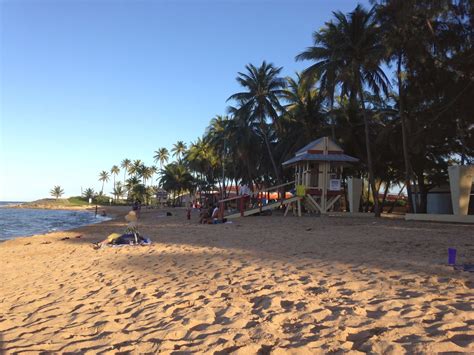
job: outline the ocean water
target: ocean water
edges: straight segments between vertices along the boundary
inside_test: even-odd
[[[109,217],[95,216],[94,212],[82,211],[31,209],[4,208],[6,205],[22,203],[20,202],[10,202],[0,201],[0,241],[11,239],[21,236],[29,236],[37,234],[43,234],[49,232],[73,229],[82,226],[101,222],[110,219]]]

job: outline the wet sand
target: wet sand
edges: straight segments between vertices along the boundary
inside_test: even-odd
[[[193,212],[192,221],[187,221],[183,209],[170,209],[174,216],[164,217],[164,210],[143,210],[139,230],[153,240],[152,246],[116,247],[93,250],[90,242],[102,240],[110,233],[123,231],[126,224],[122,218],[69,231],[12,240],[0,244],[0,352],[99,352],[168,353],[178,352],[251,354],[256,353],[323,353],[337,351],[355,354],[359,352],[392,353],[474,352],[474,274],[454,270],[446,265],[448,247],[458,248],[458,262],[474,263],[474,234],[472,226],[411,222],[394,219],[331,217],[282,217],[277,215],[236,219],[232,224],[214,225],[197,225],[198,212]],[[108,210],[122,217],[127,210]]]

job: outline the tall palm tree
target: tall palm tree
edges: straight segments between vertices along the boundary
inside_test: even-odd
[[[179,161],[184,154],[187,148],[185,143],[182,141],[178,141],[178,142],[174,144],[172,149],[171,150],[172,153],[175,158],[176,156]]]
[[[142,170],[144,165],[142,161],[139,159],[135,159],[131,164],[129,168],[129,174],[131,174],[133,176],[139,176],[141,171]]]
[[[207,129],[206,136],[208,141],[214,148],[216,152],[220,153],[221,158],[222,184],[222,198],[225,198],[225,160],[227,149],[226,145],[229,146],[229,125],[230,119],[226,116],[218,115],[210,121],[210,125]]]
[[[86,188],[83,193],[83,197],[84,197],[88,200],[94,198],[95,194],[95,192],[93,188]]]
[[[375,185],[375,180],[371,149],[369,118],[366,109],[364,87],[370,88],[376,96],[382,91],[387,95],[389,82],[381,67],[381,63],[385,53],[385,49],[381,41],[381,32],[374,18],[375,13],[374,9],[367,11],[360,4],[346,16],[341,12],[334,12],[335,21],[327,23],[325,29],[314,35],[314,45],[296,57],[297,60],[311,60],[317,63],[307,69],[306,73],[319,73],[321,78],[326,77],[331,81],[326,85],[330,87],[341,86],[341,95],[348,95],[353,99],[358,98],[364,120],[366,149],[370,183],[374,200],[376,216],[380,216],[378,197],[378,192]]]
[[[154,165],[153,165],[149,167],[151,174],[150,180],[151,180],[150,186],[153,185],[154,173],[155,175],[158,171],[158,168]]]
[[[213,185],[215,182],[215,178],[217,175],[217,171],[219,158],[215,150],[211,145],[208,140],[204,139],[198,138],[196,142],[192,143],[190,147],[186,152],[185,159],[188,167],[199,175],[199,180],[202,186]]]
[[[123,159],[121,163],[121,166],[124,170],[124,177],[123,184],[125,184],[126,176],[127,173],[128,175],[128,171],[129,169],[131,164],[131,160],[129,159]]]
[[[146,187],[146,182],[152,177],[153,173],[152,169],[151,168],[144,165],[141,166],[139,173],[143,180],[143,183]]]
[[[51,188],[50,194],[57,199],[63,195],[64,194],[64,190],[58,185],[56,185],[52,190]]]
[[[110,172],[113,176],[113,185],[115,189],[116,184],[115,177],[120,173],[120,169],[117,165],[113,165],[110,171]]]
[[[114,196],[116,201],[120,198],[125,194],[125,191],[123,186],[121,182],[119,181],[114,187],[112,193]]]
[[[289,77],[287,79],[288,85],[284,92],[284,98],[286,102],[285,108],[286,112],[281,118],[282,131],[281,136],[286,138],[280,141],[278,145],[281,155],[285,158],[290,158],[298,149],[314,139],[315,135],[322,135],[322,132],[328,128],[329,124],[327,114],[323,111],[322,98],[318,91],[314,87],[315,78],[301,75],[297,72],[296,79]]]
[[[108,172],[104,170],[105,171],[100,172],[99,177],[99,181],[102,181],[101,195],[103,194],[104,184],[109,181],[109,174]]]
[[[232,116],[232,120],[229,129],[229,148],[232,152],[231,157],[234,162],[239,162],[235,165],[235,176],[249,185],[260,176],[267,174],[268,158],[265,157],[269,154],[256,154],[256,152],[265,152],[267,149],[265,144],[262,140],[258,122],[249,121],[250,113],[245,111],[241,102],[238,107],[229,107],[228,111]]]
[[[405,97],[406,86],[404,69],[407,59],[407,51],[416,47],[416,43],[419,37],[415,31],[419,31],[418,26],[414,26],[412,19],[413,14],[416,7],[415,1],[409,0],[383,0],[381,5],[377,7],[377,16],[381,26],[387,50],[387,61],[396,60],[396,75],[398,90],[398,101],[399,117],[401,125],[402,141],[402,145],[405,169],[405,181],[408,197],[408,206],[409,212],[416,212],[416,203],[413,205],[412,190],[412,180],[415,187],[417,185],[413,176],[413,171],[410,159],[408,129],[406,120]]]
[[[155,162],[160,164],[160,172],[163,168],[163,165],[168,162],[169,156],[169,152],[167,148],[163,147],[155,151],[154,160]]]
[[[193,179],[191,175],[184,165],[179,163],[174,162],[165,166],[161,176],[161,184],[165,190],[172,191],[178,196],[184,191],[189,191],[193,189]]]
[[[277,68],[273,64],[263,61],[261,66],[257,68],[252,64],[246,65],[247,73],[239,72],[236,79],[239,83],[246,91],[240,92],[232,95],[226,100],[237,100],[240,104],[239,109],[250,114],[249,120],[257,123],[261,134],[264,140],[268,155],[272,165],[277,182],[281,182],[280,174],[274,159],[273,150],[270,143],[270,131],[272,127],[269,124],[268,119],[273,125],[273,129],[278,130],[278,111],[285,111],[279,100],[284,94],[283,90],[286,84],[284,79],[279,77],[282,67]]]

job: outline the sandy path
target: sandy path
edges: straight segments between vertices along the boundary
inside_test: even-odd
[[[85,352],[95,353],[124,351],[141,352],[232,352],[244,354],[257,353],[309,353],[334,351],[390,353],[474,352],[474,274],[455,271],[445,265],[448,247],[457,247],[461,262],[474,262],[474,234],[471,226],[420,223],[391,220],[341,218],[249,217],[223,225],[196,225],[196,213],[192,222],[185,221],[183,210],[174,210],[176,217],[158,217],[159,211],[144,211],[141,223],[141,231],[153,238],[154,244],[149,247],[106,248],[95,252],[88,244],[123,228],[125,223],[117,220],[72,231],[19,239],[0,244],[0,329],[3,351],[9,353],[26,351]]]

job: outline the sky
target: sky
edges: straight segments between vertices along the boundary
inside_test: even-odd
[[[154,151],[162,147],[170,149],[179,139],[188,144],[202,136],[211,119],[220,113],[225,115],[229,96],[242,90],[234,78],[249,62],[257,66],[265,60],[283,68],[282,75],[288,76],[307,67],[309,62],[295,62],[295,56],[312,44],[312,33],[322,27],[336,9],[348,13],[359,3],[369,8],[369,1],[333,0],[167,0],[61,0],[0,0],[0,201],[28,201],[49,197],[49,191],[57,184],[65,190],[65,197],[81,195],[81,189],[92,188],[100,192],[99,173],[121,163],[123,159],[140,159],[147,165],[156,165],[153,160]],[[113,186],[112,178],[103,193],[111,193]]]

